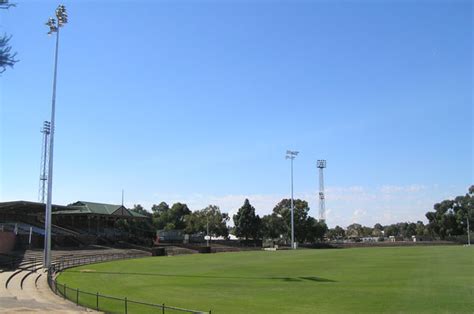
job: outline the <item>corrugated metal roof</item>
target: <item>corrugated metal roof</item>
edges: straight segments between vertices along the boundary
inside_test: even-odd
[[[128,216],[140,218],[148,218],[145,216],[132,210],[130,210],[121,205],[106,204],[100,203],[81,201],[79,201],[67,206],[57,205],[52,205],[53,214],[94,214],[109,215]],[[45,204],[41,203],[25,201],[12,201],[8,202],[0,202],[0,213],[14,213],[18,214],[35,213],[40,214],[45,212]]]
[[[122,207],[124,206],[120,205],[117,205],[98,203],[82,201],[77,201],[79,202],[74,203],[69,206],[77,208],[80,207],[85,207],[85,209],[88,209],[91,213],[100,214],[112,215],[113,213]]]
[[[147,217],[134,211],[128,209],[121,205],[118,205],[99,203],[83,201],[79,201],[67,206],[74,209],[69,210],[65,210],[56,213],[69,214],[90,213],[95,214],[110,215],[114,215],[129,216],[146,218]]]

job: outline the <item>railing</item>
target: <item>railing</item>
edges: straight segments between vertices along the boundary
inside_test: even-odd
[[[125,259],[143,257],[143,254],[131,254],[116,254],[98,255],[86,257],[61,259],[54,262],[48,271],[48,283],[52,291],[58,295],[73,302],[77,305],[83,306],[108,313],[123,313],[127,314],[140,313],[187,313],[200,314],[207,313],[211,314],[211,311],[205,312],[193,310],[170,306],[164,304],[157,304],[137,301],[126,298],[120,298],[106,295],[95,292],[96,293],[81,290],[77,288],[70,287],[65,284],[58,283],[56,279],[56,275],[65,269],[72,267],[89,264],[120,259]]]
[[[7,270],[25,270],[34,272],[39,269],[41,268],[41,263],[42,259],[33,257],[27,258],[20,257],[16,256],[11,256],[7,257],[3,257],[1,262],[0,260],[0,269]]]

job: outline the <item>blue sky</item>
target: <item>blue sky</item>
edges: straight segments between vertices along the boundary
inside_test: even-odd
[[[353,222],[367,224],[422,220],[434,202],[465,193],[473,179],[472,2],[466,1],[246,1],[65,1],[71,21],[61,32],[57,100],[57,123],[53,201],[62,205],[78,200],[119,203],[123,187],[127,205],[184,201],[195,211],[211,203],[220,206],[223,211],[234,213],[247,196],[260,214],[269,213],[279,199],[289,196],[289,162],[283,158],[287,149],[301,151],[295,162],[295,195],[309,201],[312,215],[317,217],[317,159],[327,159],[326,175],[328,224],[345,226]],[[54,38],[47,36],[45,22],[57,6],[55,1],[17,1],[17,7],[0,13],[2,31],[13,35],[11,41],[20,61],[1,76],[1,162],[0,200],[38,200],[42,120],[49,119],[50,109]]]

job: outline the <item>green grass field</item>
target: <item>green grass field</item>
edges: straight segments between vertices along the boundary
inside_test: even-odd
[[[212,254],[200,254],[169,257],[156,257],[108,262],[69,269],[59,276],[58,281],[72,287],[87,291],[155,303],[164,303],[175,306],[217,313],[369,313],[474,313],[474,248],[456,246],[427,247],[357,248],[351,249],[307,250],[267,252],[262,251]],[[111,310],[123,311],[123,304],[110,302]],[[85,302],[95,304],[93,297]],[[134,313],[133,307],[128,313]],[[140,313],[145,311],[136,309]]]

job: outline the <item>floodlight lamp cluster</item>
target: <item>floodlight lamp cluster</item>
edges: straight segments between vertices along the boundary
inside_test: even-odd
[[[46,23],[46,24],[50,29],[48,33],[48,35],[50,35],[58,31],[58,27],[63,27],[67,22],[68,24],[68,15],[66,9],[64,5],[59,5],[56,10],[55,13],[57,20],[54,18],[50,17]]]
[[[43,125],[43,129],[42,132],[48,134],[50,134],[51,130],[51,123],[48,121],[44,121]]]
[[[295,151],[287,150],[286,155],[286,159],[293,159],[297,156],[299,152],[297,151]]]
[[[317,168],[326,168],[326,160],[317,160]]]

